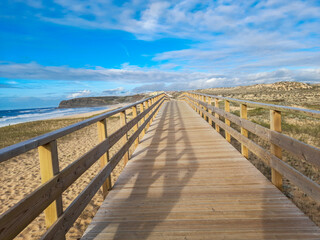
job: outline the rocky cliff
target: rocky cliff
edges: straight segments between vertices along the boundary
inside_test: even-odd
[[[140,100],[144,98],[145,96],[146,95],[139,94],[138,95],[126,96],[114,96],[94,97],[90,97],[76,98],[68,100],[64,100],[60,102],[59,107],[60,108],[68,108],[89,107],[95,107],[115,104],[129,102],[135,102]]]

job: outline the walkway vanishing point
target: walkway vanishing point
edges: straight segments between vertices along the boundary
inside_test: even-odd
[[[179,239],[183,240],[200,239],[320,239],[320,229],[305,215],[277,188],[267,179],[240,153],[218,133],[185,102],[172,100],[164,104],[111,191],[109,193],[82,239]]]
[[[105,200],[84,234],[82,239],[139,239],[177,239],[181,240],[202,239],[320,239],[320,229],[289,200],[281,191],[284,178],[313,200],[320,202],[320,181],[304,175],[304,169],[294,168],[282,156],[282,150],[286,151],[316,169],[320,169],[320,149],[281,133],[281,113],[287,118],[291,114],[301,114],[302,119],[320,119],[320,111],[269,104],[185,91],[178,100],[172,100],[164,93],[150,96],[139,101],[28,140],[0,149],[0,164],[33,149],[38,149],[39,172],[42,184],[0,215],[0,240],[12,240],[34,223],[33,220],[40,216],[46,222],[40,226],[45,232],[39,239],[46,240],[65,239],[67,233],[100,189]],[[58,139],[91,125],[95,125],[99,142],[91,149],[60,170]],[[62,196],[70,186],[83,176],[95,163],[99,163],[95,169],[96,174],[70,204],[64,201]],[[270,129],[247,119],[247,112],[256,108],[263,108],[270,112]],[[247,160],[249,151],[271,168],[271,183]],[[120,161],[126,166],[113,186],[110,175]],[[266,149],[256,143],[256,138],[248,137],[248,132],[268,142],[271,149]],[[108,126],[110,118],[118,119],[119,129],[109,133]],[[232,137],[241,144],[241,154],[229,143]],[[118,151],[110,155],[110,149],[116,145]],[[240,107],[239,114],[234,111]],[[230,113],[230,102],[233,109]]]

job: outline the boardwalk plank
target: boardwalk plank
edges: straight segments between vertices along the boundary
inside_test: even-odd
[[[82,239],[204,239],[319,239],[320,229],[275,187],[246,159],[235,149],[204,120],[184,102],[170,101],[164,105],[157,116],[122,173],[86,231]]]

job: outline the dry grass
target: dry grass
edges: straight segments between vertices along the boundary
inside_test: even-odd
[[[0,164],[0,187],[1,191],[0,198],[0,214],[4,212],[41,185],[39,170],[39,164],[37,148]],[[95,123],[84,128],[67,135],[57,140],[58,144],[58,152],[60,169],[64,168],[98,144],[97,128]],[[25,123],[0,128],[0,142],[2,148],[40,135],[72,124],[87,118],[78,118],[76,119],[69,119],[49,120]],[[69,231],[67,235],[67,239],[79,239],[82,235],[101,204],[103,200],[101,190],[93,198]],[[89,168],[84,174],[63,193],[63,204],[64,210],[71,203],[96,175],[100,168],[98,160],[94,165]],[[38,239],[46,230],[43,214],[40,214],[16,239]],[[115,115],[107,119],[107,130],[109,135],[120,128],[119,116]],[[114,184],[125,164],[121,160],[112,173],[111,178]],[[120,149],[122,145],[119,140],[109,151],[111,157]],[[130,109],[127,113],[128,122],[133,117]],[[132,136],[133,130],[130,130],[128,136]],[[129,152],[132,153],[134,149],[132,147]]]
[[[320,110],[320,87],[317,85],[302,85],[302,89],[298,83],[295,89],[290,83],[276,83],[278,84],[264,86],[260,85],[245,87],[199,90],[199,92],[216,95],[254,101],[299,107],[308,107],[316,110]],[[320,120],[300,114],[282,113],[282,132],[296,139],[318,148],[320,147]],[[315,201],[302,192],[298,187],[294,185],[288,180],[284,178],[283,193],[287,196],[306,214],[320,227],[320,203]],[[303,174],[320,184],[320,169],[283,150],[283,160]],[[270,111],[262,108],[248,108],[248,119],[258,124],[268,128],[270,127],[269,119]],[[270,180],[271,178],[270,168],[260,159],[250,152],[248,160]],[[270,144],[253,134],[249,132],[249,138],[266,149],[270,149]],[[239,106],[231,105],[231,112],[239,117]],[[233,138],[231,144],[240,151],[240,144]],[[218,106],[223,109],[224,105],[222,100]],[[230,125],[239,131],[239,127],[234,124]],[[222,135],[225,133],[222,130]]]

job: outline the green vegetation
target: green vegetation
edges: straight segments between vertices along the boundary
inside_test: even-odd
[[[313,104],[307,103],[303,105],[306,109],[307,108],[314,110],[320,110],[320,105],[318,104]]]
[[[248,112],[248,116],[259,116],[267,114],[267,110],[263,108],[259,107],[260,108],[249,109]]]
[[[239,117],[240,117],[240,110],[235,110],[231,111],[231,113]]]
[[[35,137],[67,126],[86,119],[87,118],[78,118],[74,119],[64,119],[46,120],[30,122],[13,125],[0,128],[0,148],[3,148]]]

